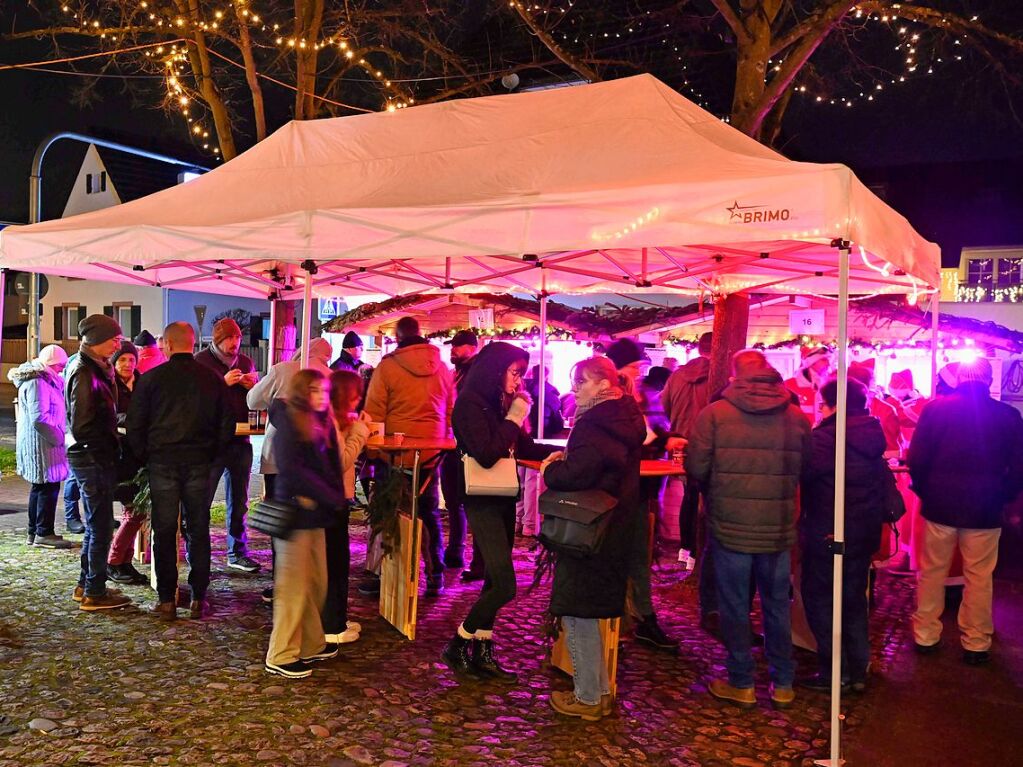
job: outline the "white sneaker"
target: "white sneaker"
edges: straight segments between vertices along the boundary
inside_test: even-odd
[[[351,628],[347,628],[345,631],[337,634],[325,634],[325,642],[329,644],[341,644],[352,643],[356,641],[360,638],[360,632]]]
[[[681,547],[678,554],[678,562],[683,565],[683,569],[690,570],[694,569],[695,565],[695,560],[690,551]]]

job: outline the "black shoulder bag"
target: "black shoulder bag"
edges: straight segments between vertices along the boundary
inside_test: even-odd
[[[299,508],[298,504],[293,501],[283,501],[268,499],[259,502],[249,509],[247,516],[247,523],[248,527],[275,538],[288,539],[292,533]]]
[[[543,516],[539,539],[542,545],[553,552],[579,558],[591,557],[599,551],[606,535],[613,511],[619,502],[613,496],[599,489],[576,491],[557,491],[549,489],[539,497],[539,511]]]

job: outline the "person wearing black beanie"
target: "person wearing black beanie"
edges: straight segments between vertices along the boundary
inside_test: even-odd
[[[353,372],[360,373],[365,364],[361,360],[363,349],[363,343],[359,335],[353,331],[348,331],[345,335],[342,342],[342,351],[337,359],[329,366],[333,371],[344,370],[349,370]]]

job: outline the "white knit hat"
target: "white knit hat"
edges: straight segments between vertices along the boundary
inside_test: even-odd
[[[39,362],[48,367],[66,364],[68,360],[68,355],[62,347],[54,344],[44,347],[40,352],[37,358]]]

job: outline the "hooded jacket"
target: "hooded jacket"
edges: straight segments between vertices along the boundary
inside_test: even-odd
[[[429,438],[446,438],[449,433],[449,426],[455,394],[451,371],[441,360],[440,350],[419,337],[384,356],[370,380],[364,408],[374,421],[384,422],[386,434],[400,432],[410,437]]]
[[[563,460],[549,464],[543,476],[549,489],[567,491],[601,489],[618,499],[603,546],[593,557],[582,559],[564,556],[558,558],[552,587],[551,610],[553,615],[587,618],[608,618],[620,616],[624,608],[630,547],[645,508],[640,499],[640,471],[642,444],[647,432],[642,412],[633,398],[625,396],[601,402],[580,416],[570,435]]]
[[[268,410],[274,400],[283,398],[288,384],[295,373],[302,369],[301,360],[302,349],[298,348],[291,359],[273,365],[264,377],[247,392],[246,405],[249,410]],[[328,377],[331,372],[328,363],[332,353],[332,349],[327,339],[317,338],[310,342],[308,368],[318,370]],[[266,427],[261,450],[260,469],[261,474],[277,474],[278,470],[273,451],[273,443],[276,433],[276,428],[271,421]]]
[[[1015,408],[991,398],[986,386],[981,383],[960,383],[954,394],[933,400],[923,409],[909,449],[908,462],[914,490],[922,500],[921,515],[931,522],[952,527],[974,529],[993,529],[1002,527],[1004,506],[1018,495],[1023,484],[1023,418]]]
[[[68,464],[65,446],[66,412],[61,379],[53,370],[34,359],[11,370],[8,376],[17,389],[19,414],[16,431],[16,455],[17,473],[27,481],[36,484],[59,482],[68,477]]]
[[[672,433],[687,438],[698,414],[709,402],[709,381],[710,359],[703,357],[697,357],[672,373],[660,395],[665,414],[669,420]]]
[[[138,346],[138,363],[136,371],[140,375],[166,362],[167,358],[158,346],[152,345],[147,346]]]
[[[465,378],[453,410],[452,424],[459,451],[472,457],[484,468],[491,468],[499,459],[508,457],[513,448],[517,457],[529,460],[542,460],[556,448],[535,444],[518,424],[506,418],[503,406],[502,383],[504,374],[511,365],[518,361],[528,363],[528,353],[516,346],[503,342],[491,342],[479,353]]]
[[[774,553],[788,550],[795,541],[796,494],[801,473],[809,458],[810,426],[799,407],[793,404],[779,374],[773,370],[750,377],[736,379],[724,390],[722,398],[700,411],[689,437],[685,461],[686,476],[701,483],[708,496],[711,531],[719,543],[731,550],[744,553]]]
[[[849,557],[870,557],[879,547],[885,507],[885,489],[893,480],[884,457],[886,442],[884,431],[878,419],[863,411],[849,411],[847,418],[845,484],[845,532],[846,552]],[[812,547],[825,546],[834,532],[834,519],[836,415],[827,416],[811,433],[811,458],[803,474],[799,529],[802,545]]]

